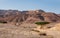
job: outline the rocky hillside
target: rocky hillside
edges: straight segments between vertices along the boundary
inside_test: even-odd
[[[57,15],[60,16],[60,14]]]
[[[46,12],[42,10],[32,10],[24,11],[12,10],[0,10],[0,21],[2,22],[6,22],[10,23],[8,22],[18,23],[16,22],[21,23],[22,22],[33,23],[37,21],[41,21],[54,22],[60,22],[60,16],[54,13],[48,12]]]

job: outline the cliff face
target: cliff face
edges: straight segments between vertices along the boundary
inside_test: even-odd
[[[41,21],[54,22],[60,22],[60,16],[54,13],[48,12],[48,13],[42,10],[34,10],[24,11],[12,10],[0,10],[0,21],[12,22],[14,22],[12,23],[17,22],[15,23],[20,22],[18,23],[25,22],[29,23],[27,22],[32,23],[33,23],[37,21]]]

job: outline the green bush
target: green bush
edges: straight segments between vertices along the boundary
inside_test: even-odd
[[[37,22],[34,24],[41,25],[49,24],[49,22]]]
[[[40,29],[41,27],[42,29],[44,25],[49,24],[49,22],[37,22],[34,24],[41,25]]]

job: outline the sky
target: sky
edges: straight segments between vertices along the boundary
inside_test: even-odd
[[[9,9],[16,10],[36,10],[41,9],[47,12],[53,12],[59,14],[60,14],[60,0],[0,0],[0,9],[9,10]]]

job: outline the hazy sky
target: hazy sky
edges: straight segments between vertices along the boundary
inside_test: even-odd
[[[30,10],[37,9],[41,9],[48,12],[48,11],[58,13],[60,13],[60,0],[0,0],[0,9],[12,9],[16,10],[14,9],[18,10],[16,9],[21,10]]]

